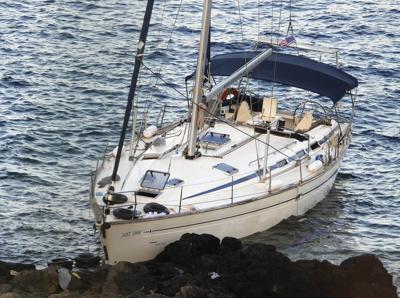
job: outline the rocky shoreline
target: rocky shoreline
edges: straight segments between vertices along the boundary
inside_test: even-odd
[[[345,298],[393,298],[398,297],[390,275],[376,256],[367,254],[347,259],[337,266],[327,261],[306,260],[292,261],[273,246],[258,243],[245,245],[235,238],[225,238],[221,241],[210,235],[184,234],[181,239],[167,246],[164,251],[153,260],[135,264],[121,262],[114,266],[103,265],[93,268],[70,271],[59,266],[50,266],[46,269],[36,270],[34,265],[0,262],[0,298],[39,297],[108,297],[151,297],[155,298],[168,297],[202,297],[206,298],[217,297],[228,297],[315,298],[330,297]]]

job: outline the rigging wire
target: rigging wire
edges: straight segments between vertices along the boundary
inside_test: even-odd
[[[160,23],[160,28],[158,32],[158,40],[156,44],[155,48],[159,48],[158,47],[161,42],[161,33],[163,25],[164,18],[164,14],[166,10],[166,8],[167,0],[164,0],[164,3],[162,12],[160,17],[161,21],[160,20],[161,25]]]
[[[260,9],[261,11],[260,4],[260,0],[257,0],[257,41],[255,49],[256,51],[258,44],[260,43],[261,25],[260,27],[261,18],[261,14]]]
[[[199,104],[195,103],[193,99],[189,98],[184,94],[165,80],[162,77],[160,73],[163,65],[164,65],[164,60],[160,64],[158,75],[149,67],[142,61],[142,66],[152,73],[156,77],[156,81],[154,85],[156,87],[160,79],[166,86],[171,88],[185,99],[190,101],[194,105],[199,109]],[[284,153],[270,144],[258,139],[252,135],[240,129],[225,119],[217,116],[207,110],[204,111],[212,118],[214,118],[224,123],[245,135],[255,140],[256,141],[268,146],[277,152],[287,157],[290,157]],[[170,44],[172,39],[172,36],[175,30],[177,18],[178,18],[182,6],[183,0],[181,0],[178,9],[177,13],[175,17],[172,29],[170,33],[169,39],[165,50],[168,50]],[[237,0],[238,12],[240,24],[242,42],[244,41],[243,26],[240,5],[240,0]],[[272,36],[274,8],[274,1],[272,0],[272,7],[271,30],[271,44],[272,42]],[[260,8],[258,8],[258,33],[258,37],[260,34]],[[282,0],[281,1],[279,19],[279,25],[278,30],[280,30],[281,17],[282,7]],[[274,75],[275,77],[276,67],[274,67]],[[152,102],[152,94],[150,99]],[[147,107],[148,108],[150,104],[148,104]],[[273,84],[272,89],[273,91]]]
[[[268,146],[277,152],[281,154],[286,157],[291,157],[283,152],[272,145],[266,142],[261,140],[246,132],[237,127],[236,126],[225,119],[222,118],[215,115],[211,112],[204,108],[204,112],[209,115],[208,116],[228,125],[229,126],[234,129],[247,136],[255,140],[255,141]],[[185,94],[184,94],[174,87],[170,85],[167,81],[162,78],[161,75],[158,75],[160,80],[168,87],[169,87],[175,91],[183,97],[183,99],[188,100],[197,108],[201,108],[199,104],[195,103],[193,99],[189,98],[187,98]],[[156,75],[153,71],[142,62],[143,67],[149,70],[152,74]]]
[[[226,124],[232,128],[253,139],[257,142],[261,142],[260,143],[268,146],[286,157],[291,157],[280,150],[276,148],[272,145],[266,142],[259,139],[235,126],[235,125],[224,119],[213,114],[213,112],[206,109],[204,109],[204,112],[209,115],[208,116]],[[186,100],[189,100],[192,105],[196,106],[196,108],[201,108],[199,104],[195,103],[193,99],[189,97],[189,98],[183,93],[177,89],[169,83],[158,74],[159,79],[168,87],[169,87],[175,91],[180,95]],[[149,70],[153,75],[158,75],[154,72],[142,62],[143,67]]]
[[[292,19],[292,0],[290,0],[289,3],[289,22],[287,32],[286,34],[288,37],[289,33],[290,31],[293,37],[294,35],[294,31]],[[300,56],[300,50],[298,46],[297,47],[297,43],[296,38],[294,41],[298,56],[299,54]]]
[[[162,50],[166,51],[168,50],[172,40],[172,37],[176,27],[177,20],[179,16],[183,2],[183,0],[181,0],[176,14],[174,20],[171,31],[169,35],[167,44],[165,48]],[[160,73],[165,63],[165,60],[161,60],[158,71],[158,73]],[[158,81],[160,77],[161,76],[156,76],[156,80],[153,86],[153,87],[157,87],[158,85]],[[150,101],[148,105],[153,101],[153,93],[151,93],[149,100]],[[163,22],[164,12],[163,10],[162,17],[162,19],[161,26]],[[150,70],[147,66],[146,68],[149,70]],[[161,32],[161,27],[160,29],[160,34]],[[155,73],[151,71],[153,74]],[[165,0],[165,4],[166,2],[166,0]]]
[[[242,42],[244,42],[244,38],[243,29],[242,19],[240,5],[240,0],[237,0],[238,13],[240,25],[240,29],[241,33]]]
[[[273,95],[274,89],[276,76],[277,64],[277,57],[276,55],[274,61],[273,78],[271,86],[271,98]],[[279,20],[278,25],[278,31],[277,33],[279,37],[280,31],[281,22],[282,10],[282,0],[280,2]],[[272,37],[271,39],[271,45],[272,43]]]
[[[249,133],[246,132],[237,127],[233,124],[226,120],[221,117],[216,117],[218,116],[213,115],[206,109],[205,108],[205,113],[209,114],[211,117],[216,119],[223,123],[227,124],[227,125],[236,130],[247,136],[252,139],[261,143],[268,146],[277,152],[285,156],[286,157],[291,157],[283,152],[272,145],[259,139],[258,139]],[[195,105],[198,109],[200,106],[200,104],[195,103],[191,98],[190,100],[194,106]]]
[[[268,143],[258,139],[252,135],[244,131],[237,127],[236,126],[225,119],[222,118],[215,115],[211,112],[204,108],[204,112],[209,115],[209,117],[213,118],[221,122],[226,124],[232,128],[255,140],[256,141],[268,146],[277,152],[285,156],[286,157],[291,157],[280,150],[276,148],[272,145]],[[170,85],[167,81],[162,78],[160,74],[159,75],[158,74],[159,78],[167,87],[169,87],[175,91],[183,97],[183,99],[188,100],[197,108],[201,108],[199,104],[195,103],[193,99],[189,98],[186,97],[186,95],[174,87]],[[142,66],[148,70],[154,75],[158,75],[155,73],[148,67],[142,61]]]
[[[170,83],[164,79],[162,77],[160,73],[156,73],[149,67],[143,62],[142,61],[142,66],[164,83],[167,87],[169,87],[175,91],[180,95],[186,100],[187,98],[187,96],[179,90],[173,86],[171,86],[171,83]]]
[[[164,16],[166,9],[167,4],[167,0],[164,0],[163,7],[160,18],[160,29],[158,30],[157,41],[155,45],[156,50],[157,49],[161,43],[161,34],[164,20]],[[140,73],[139,72],[138,81],[138,85],[140,85],[140,82],[142,78],[142,74]],[[154,85],[155,86],[157,85],[157,81]],[[151,98],[150,99],[151,101]],[[138,106],[138,103],[137,104]]]
[[[271,32],[270,36],[271,34],[270,38],[271,38],[270,42],[272,45],[273,41],[273,25],[274,19],[273,21],[274,17],[274,0],[271,0],[271,29],[270,34]]]

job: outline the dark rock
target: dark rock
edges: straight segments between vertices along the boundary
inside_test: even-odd
[[[128,298],[145,298],[148,296],[141,291],[134,291],[133,293],[125,297]]]
[[[239,250],[242,248],[242,244],[241,241],[235,238],[230,237],[226,237],[222,239],[219,249],[219,254],[223,255],[228,253],[231,252]]]
[[[67,290],[59,293],[49,295],[48,298],[79,298],[92,297],[94,296],[81,295],[83,294],[75,292],[70,292]]]
[[[156,261],[168,262],[172,262],[179,265],[185,265],[193,259],[205,254],[216,254],[219,247],[220,241],[217,237],[211,235],[205,234],[198,235],[196,234],[184,234],[179,241],[174,242],[170,244],[156,257]]]
[[[206,298],[208,293],[208,291],[204,289],[194,286],[187,285],[189,286],[184,286],[180,288],[180,296],[183,298]]]
[[[100,265],[101,258],[89,252],[79,254],[77,257],[74,258],[76,267],[81,268],[91,268],[96,267]]]
[[[8,283],[0,286],[0,295],[20,295],[24,297],[49,297],[53,298],[72,297],[99,297],[162,298],[166,297],[185,298],[197,297],[212,298],[256,297],[285,298],[373,298],[397,298],[396,289],[392,283],[392,277],[374,255],[365,255],[348,259],[338,266],[327,261],[303,260],[294,262],[271,246],[263,244],[249,244],[243,247],[239,240],[232,238],[224,238],[220,245],[218,238],[208,235],[185,234],[180,240],[169,245],[161,254],[151,261],[133,264],[126,262],[121,262],[114,266],[104,265],[94,269],[87,269],[73,273],[67,290],[63,292],[59,290],[57,274],[52,268],[36,271],[24,271],[10,280],[8,269],[0,272]]]
[[[10,283],[14,291],[18,292],[27,293],[40,296],[41,295],[47,295],[53,294],[59,291],[58,279],[58,275],[55,268],[50,267],[43,270],[25,270],[13,278]]]
[[[136,291],[140,290],[147,294],[155,293],[158,292],[159,282],[150,275],[148,270],[144,263],[139,263],[133,264],[126,262],[121,262],[116,265],[111,267],[104,282],[102,289],[102,297],[126,296]]]
[[[0,298],[22,298],[21,295],[17,294],[19,293],[12,292],[8,292],[3,294],[2,295],[1,293]]]
[[[10,273],[10,270],[6,268],[0,266],[0,284],[2,284],[8,282],[12,277]]]
[[[351,280],[350,289],[350,295],[353,297],[363,297],[367,298],[371,297],[397,297],[396,290],[392,283],[392,276],[388,273],[379,259],[374,255],[367,254],[359,256],[352,257],[344,261],[340,264],[340,269],[346,276],[348,280]]]
[[[12,270],[15,271],[19,272],[23,270],[34,270],[36,269],[35,265],[31,264],[27,264],[17,263],[6,262],[0,261],[0,269]]]
[[[72,260],[68,258],[61,257],[57,257],[52,259],[47,262],[48,267],[53,266],[57,267],[55,268],[61,267],[66,268],[70,270],[72,270],[73,266],[73,260]]]
[[[71,291],[81,291],[90,289],[93,293],[101,293],[102,288],[109,271],[112,267],[108,265],[104,265],[92,271],[90,270],[81,270],[72,274],[72,278],[71,282],[67,288]]]
[[[82,278],[78,273],[71,275],[71,280],[68,286],[68,290],[71,291],[84,291],[89,290],[91,285],[93,286],[92,284]],[[77,277],[78,276],[80,277]]]

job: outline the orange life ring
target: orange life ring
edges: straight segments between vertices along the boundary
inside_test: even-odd
[[[221,99],[222,101],[227,99],[229,95],[234,95],[232,96],[237,97],[239,95],[239,91],[237,89],[233,88],[225,88],[220,97],[220,101]]]

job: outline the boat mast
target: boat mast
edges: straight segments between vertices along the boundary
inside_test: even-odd
[[[204,77],[204,71],[207,52],[207,46],[209,38],[209,33],[211,13],[212,0],[204,0],[203,4],[202,25],[199,48],[195,80],[195,86],[193,94],[192,111],[190,129],[188,139],[188,147],[187,158],[191,159],[195,158],[196,153],[197,149],[197,129],[198,107],[201,102],[202,98],[202,93]]]
[[[116,180],[119,164],[124,143],[126,131],[129,120],[131,113],[132,108],[140,69],[143,60],[144,54],[145,45],[151,18],[153,8],[154,0],[148,0],[144,17],[138,46],[135,59],[135,63],[133,72],[131,80],[131,84],[129,92],[127,104],[123,123],[121,131],[119,143],[113,171],[112,176],[112,182],[113,184]]]

